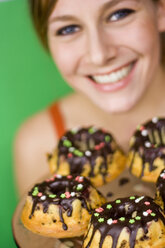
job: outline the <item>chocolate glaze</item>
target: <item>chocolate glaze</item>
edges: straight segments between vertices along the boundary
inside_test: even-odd
[[[108,192],[106,196],[108,197],[112,197],[114,194],[112,192]]]
[[[142,159],[143,166],[142,171],[140,177],[144,176],[144,171],[145,163],[149,162],[149,170],[152,171],[156,169],[157,167],[153,164],[154,160],[158,157],[164,160],[164,164],[165,162],[165,119],[163,118],[153,118],[152,120],[147,122],[140,126],[138,128],[134,134],[133,137],[134,141],[132,145],[130,147],[130,151],[134,152],[130,167],[130,172],[132,169],[133,165],[136,154],[137,152]]]
[[[60,140],[58,146],[58,165],[59,167],[60,161],[67,160],[70,166],[70,175],[75,173],[82,174],[85,164],[91,164],[91,170],[89,173],[89,177],[94,177],[94,170],[96,163],[96,159],[100,156],[104,159],[99,169],[99,173],[103,175],[103,179],[107,172],[108,165],[107,162],[107,156],[114,153],[117,148],[117,146],[111,134],[100,129],[97,129],[93,127],[86,128],[82,128],[75,131],[71,130],[65,133],[65,134]],[[64,142],[69,142],[68,146],[64,145]],[[74,152],[75,150],[81,153],[78,154]]]
[[[120,179],[119,182],[119,186],[122,186],[128,183],[129,183],[130,179],[128,178],[124,178],[124,177]]]
[[[88,231],[89,232],[90,227],[93,226],[93,232],[89,242],[84,248],[89,248],[91,244],[95,234],[98,229],[101,234],[101,238],[98,247],[101,248],[103,244],[106,237],[109,235],[113,238],[112,248],[116,248],[119,236],[124,227],[130,234],[129,242],[130,248],[132,248],[135,246],[136,236],[139,228],[142,228],[144,231],[144,237],[141,239],[148,239],[147,233],[148,233],[149,222],[153,221],[157,222],[160,218],[165,225],[165,220],[164,216],[161,211],[160,207],[154,202],[152,198],[146,196],[142,197],[135,196],[135,197],[124,198],[111,202],[105,204],[100,208],[93,213]],[[87,238],[88,232],[86,236]]]
[[[165,170],[164,168],[161,172],[156,184],[156,187],[158,192],[156,193],[160,192],[159,193],[163,201],[164,207],[165,205]],[[164,210],[165,212],[165,207]]]
[[[88,179],[84,177],[77,176],[65,176],[55,175],[54,177],[50,179],[39,184],[36,184],[29,193],[29,196],[33,197],[32,198],[33,202],[32,210],[30,215],[29,218],[32,218],[35,211],[37,211],[37,204],[42,204],[43,208],[43,212],[47,214],[49,207],[50,204],[58,205],[59,207],[59,213],[60,219],[63,225],[63,229],[67,231],[67,226],[64,222],[63,215],[64,212],[66,212],[68,217],[72,217],[72,210],[73,212],[72,204],[75,199],[79,199],[83,208],[87,209],[90,214],[91,214],[92,210],[90,203],[88,200],[89,198],[90,189],[89,188],[91,185]],[[99,191],[97,193],[101,194]]]

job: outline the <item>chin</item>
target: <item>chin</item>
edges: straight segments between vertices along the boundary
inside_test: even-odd
[[[118,100],[117,103],[115,100],[115,103],[109,102],[95,102],[95,103],[98,107],[104,111],[109,113],[116,114],[120,113],[127,112],[133,109],[138,102],[138,100],[136,101],[131,102]]]

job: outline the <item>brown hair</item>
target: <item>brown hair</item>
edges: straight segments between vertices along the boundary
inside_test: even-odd
[[[47,33],[47,27],[48,19],[52,12],[54,8],[57,1],[58,0],[28,0],[30,9],[30,11],[33,21],[35,28],[40,39],[45,48],[48,50]]]
[[[48,19],[52,12],[58,0],[28,0],[31,14],[35,28],[42,43],[46,49],[48,51],[49,51],[47,39],[47,27]],[[164,63],[165,61],[165,33],[163,33],[162,36],[162,56]],[[153,0],[155,3],[159,1],[160,0]]]

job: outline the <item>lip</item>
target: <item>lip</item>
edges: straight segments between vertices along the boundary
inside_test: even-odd
[[[138,61],[134,61],[126,65],[132,64],[132,67],[129,73],[126,77],[121,80],[118,81],[114,83],[110,83],[102,84],[97,83],[90,77],[88,77],[89,81],[93,84],[95,88],[101,91],[108,92],[113,92],[121,90],[121,89],[126,87],[131,81],[131,79],[134,73],[137,62]],[[101,74],[104,75],[106,74]],[[100,73],[99,75],[101,75]]]

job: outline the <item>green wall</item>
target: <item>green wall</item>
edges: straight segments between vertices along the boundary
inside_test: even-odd
[[[1,163],[0,170],[0,236],[0,247],[8,248],[9,247],[15,247],[11,230],[11,218],[17,203],[17,196],[14,184],[12,146],[15,133],[18,128],[24,119],[39,110],[45,107],[55,99],[57,99],[71,91],[61,78],[51,59],[41,47],[33,29],[31,21],[29,17],[26,0],[18,0],[4,1],[0,0],[0,5],[0,119],[0,159]]]

